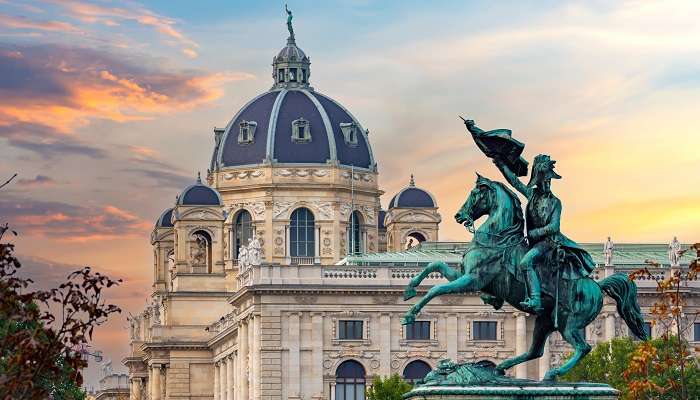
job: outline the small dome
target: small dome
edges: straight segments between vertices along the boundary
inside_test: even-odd
[[[156,222],[156,228],[168,228],[173,227],[172,220],[172,216],[173,208],[168,208],[162,213]]]
[[[186,188],[178,197],[177,204],[180,205],[192,206],[197,205],[210,206],[223,205],[222,199],[217,191],[201,182],[201,178],[199,175],[196,183]]]
[[[409,186],[405,187],[394,196],[389,203],[389,209],[396,208],[433,208],[437,207],[434,197],[426,190],[416,187],[413,175],[411,175]]]

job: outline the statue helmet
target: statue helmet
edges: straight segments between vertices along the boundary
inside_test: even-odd
[[[531,176],[527,187],[534,187],[540,182],[545,179],[561,179],[561,176],[554,171],[554,168],[556,161],[551,159],[549,155],[540,154],[535,157],[532,167]]]

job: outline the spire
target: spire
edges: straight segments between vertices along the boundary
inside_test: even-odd
[[[410,179],[409,186],[411,187],[415,187],[415,183],[414,176],[413,174],[410,175]]]
[[[296,44],[294,31],[292,23],[293,15],[290,9],[285,4],[285,10],[287,14],[287,29],[289,33],[285,47],[281,49],[277,56],[273,58],[273,72],[272,74],[274,81],[273,89],[282,88],[290,88],[301,87],[306,88],[309,86],[310,66],[310,60],[303,51]]]
[[[195,181],[199,184],[202,184],[201,178],[201,174],[198,170],[197,177],[197,181]]]

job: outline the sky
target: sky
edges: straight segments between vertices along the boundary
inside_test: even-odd
[[[578,242],[602,242],[609,235],[617,242],[667,243],[675,234],[684,244],[700,240],[700,23],[700,3],[692,1],[559,2],[555,1],[290,1],[298,45],[311,57],[311,85],[345,105],[370,131],[370,141],[379,166],[383,205],[415,175],[416,184],[435,194],[443,219],[439,233],[442,240],[470,240],[466,231],[451,219],[475,181],[476,173],[499,179],[496,169],[476,148],[457,115],[473,119],[484,129],[508,128],[525,146],[526,159],[543,152],[558,160],[557,171],[564,177],[552,187],[563,203],[562,230]],[[68,0],[30,1],[0,0],[0,181],[18,172],[18,177],[0,192],[0,218],[21,233],[15,241],[25,272],[44,286],[51,286],[74,269],[87,265],[125,282],[108,297],[125,311],[96,331],[93,345],[119,364],[127,352],[126,315],[142,310],[151,286],[152,253],[149,238],[155,219],[200,172],[205,173],[214,143],[213,128],[225,126],[241,106],[272,86],[270,63],[287,38],[284,3],[269,1],[100,1]],[[88,383],[95,384],[98,371],[93,364],[87,372]]]

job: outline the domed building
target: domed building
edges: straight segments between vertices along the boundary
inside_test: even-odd
[[[214,148],[206,179],[196,178],[156,220],[151,236],[154,257],[153,289],[146,309],[129,319],[130,353],[123,361],[129,370],[131,400],[195,399],[199,400],[288,399],[361,400],[373,377],[397,374],[414,383],[445,358],[461,361],[491,360],[495,363],[524,352],[534,320],[507,305],[498,310],[483,304],[478,295],[446,296],[426,306],[415,323],[403,327],[400,320],[410,304],[402,302],[404,286],[430,262],[441,260],[457,270],[468,243],[438,242],[438,228],[441,220],[436,199],[429,191],[416,185],[414,178],[389,200],[386,211],[381,209],[377,166],[366,129],[346,108],[310,86],[311,60],[298,46],[289,21],[290,37],[272,61],[273,86],[244,105],[223,128],[214,128]],[[647,259],[658,259],[658,247],[629,248],[619,267],[603,264],[599,244],[587,246],[600,265],[595,274],[606,275],[616,268],[636,268]],[[519,365],[514,372],[517,377],[538,377],[570,350],[556,334],[540,361]],[[604,312],[586,334],[593,342],[622,334],[613,303],[605,305]],[[417,288],[420,295],[443,279],[434,272]],[[657,293],[651,286],[639,288],[641,293]],[[645,312],[651,305],[642,301]]]

